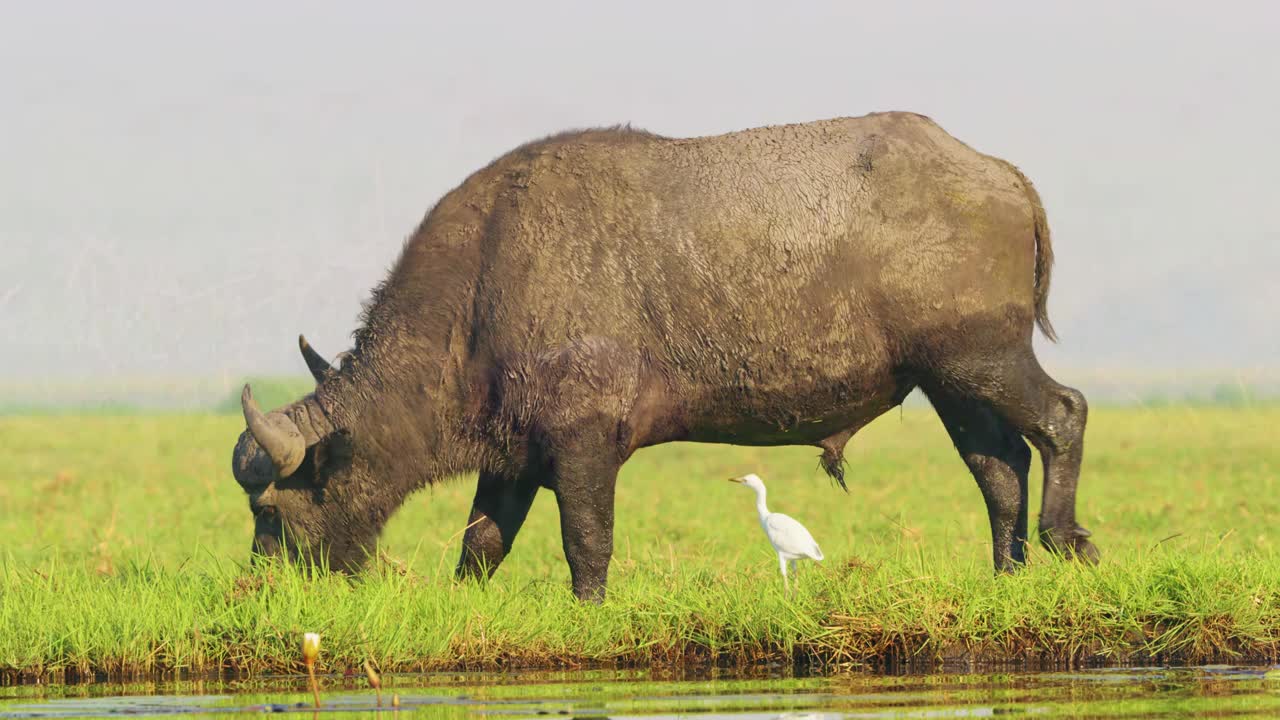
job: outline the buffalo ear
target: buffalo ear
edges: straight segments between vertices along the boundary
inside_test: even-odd
[[[353,454],[353,447],[351,433],[345,429],[340,429],[320,440],[313,448],[313,459],[315,470],[313,477],[316,484],[323,486],[327,484],[329,476],[349,465]]]

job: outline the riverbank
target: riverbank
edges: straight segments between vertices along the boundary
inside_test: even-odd
[[[766,663],[878,668],[963,662],[1041,666],[1165,662],[1180,664],[1276,662],[1280,652],[1280,564],[1274,557],[1217,558],[1206,552],[1161,551],[1118,558],[1093,570],[1057,562],[1037,563],[1018,576],[995,579],[974,563],[964,567],[906,556],[886,562],[833,562],[804,572],[794,596],[784,596],[776,576],[764,569],[726,575],[622,564],[607,603],[597,608],[576,603],[557,578],[523,583],[457,584],[415,577],[386,566],[353,582],[342,578],[307,579],[290,570],[172,572],[144,566],[123,568],[112,578],[72,569],[48,574],[11,566],[4,571],[0,662],[9,681],[53,674],[126,676],[223,671],[254,674],[299,671],[298,638],[311,630],[324,636],[323,672],[356,671],[367,658],[388,672],[582,666],[666,667],[693,664],[739,666]]]

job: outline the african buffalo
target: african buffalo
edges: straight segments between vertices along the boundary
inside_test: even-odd
[[[480,472],[458,574],[493,572],[509,551],[539,487],[555,493],[574,593],[581,599],[603,599],[612,549],[615,482],[620,466],[639,448],[677,440],[748,445],[811,445],[822,449],[822,465],[843,486],[843,447],[853,434],[918,388],[927,394],[984,495],[991,523],[995,568],[1006,572],[1023,561],[1027,534],[1029,441],[1039,449],[1046,473],[1039,539],[1053,551],[1093,562],[1098,554],[1075,519],[1075,499],[1087,410],[1083,395],[1050,379],[1032,352],[1034,326],[1053,339],[1046,308],[1053,254],[1044,211],[1032,184],[1010,163],[975,152],[921,115],[891,112],[688,139],[663,137],[625,127],[564,133],[519,147],[469,177],[430,210],[367,305],[351,353],[334,368],[302,342],[317,383],[315,392],[278,411],[262,414],[246,386],[241,402],[248,427],[235,448],[233,467],[255,516],[254,551],[323,559],[339,570],[358,570],[388,519],[413,491],[452,475]]]

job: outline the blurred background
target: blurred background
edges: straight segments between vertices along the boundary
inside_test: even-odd
[[[1058,258],[1050,309],[1062,343],[1041,348],[1050,372],[1085,389],[1095,403],[1250,402],[1280,395],[1280,283],[1279,145],[1273,132],[1280,110],[1277,6],[1268,3],[1026,2],[590,3],[465,4],[296,2],[194,4],[126,0],[5,5],[0,16],[0,411],[18,413],[43,408],[236,408],[228,403],[244,377],[275,378],[280,401],[308,387],[294,340],[301,331],[329,357],[348,347],[363,300],[395,259],[404,239],[438,198],[488,161],[525,141],[567,128],[627,123],[673,137],[715,134],[756,126],[896,109],[924,112],[972,147],[1018,164],[1036,184],[1047,206]]]

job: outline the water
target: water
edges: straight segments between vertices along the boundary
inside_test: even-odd
[[[1264,680],[1265,668],[1204,667],[1183,669],[1145,668],[1048,673],[894,676],[851,674],[809,678],[737,677],[715,674],[667,680],[647,673],[471,674],[384,676],[386,708],[377,709],[373,692],[353,678],[323,678],[322,709],[315,711],[305,682],[298,678],[279,678],[248,682],[198,682],[158,684],[0,687],[0,719],[29,718],[114,717],[125,715],[206,716],[251,712],[373,717],[381,713],[436,719],[508,720],[563,717],[644,720],[684,717],[733,720],[841,720],[859,718],[951,718],[996,716],[1134,718],[1215,717],[1273,717],[1280,714],[1280,680]],[[392,692],[399,696],[400,708],[389,708]]]

